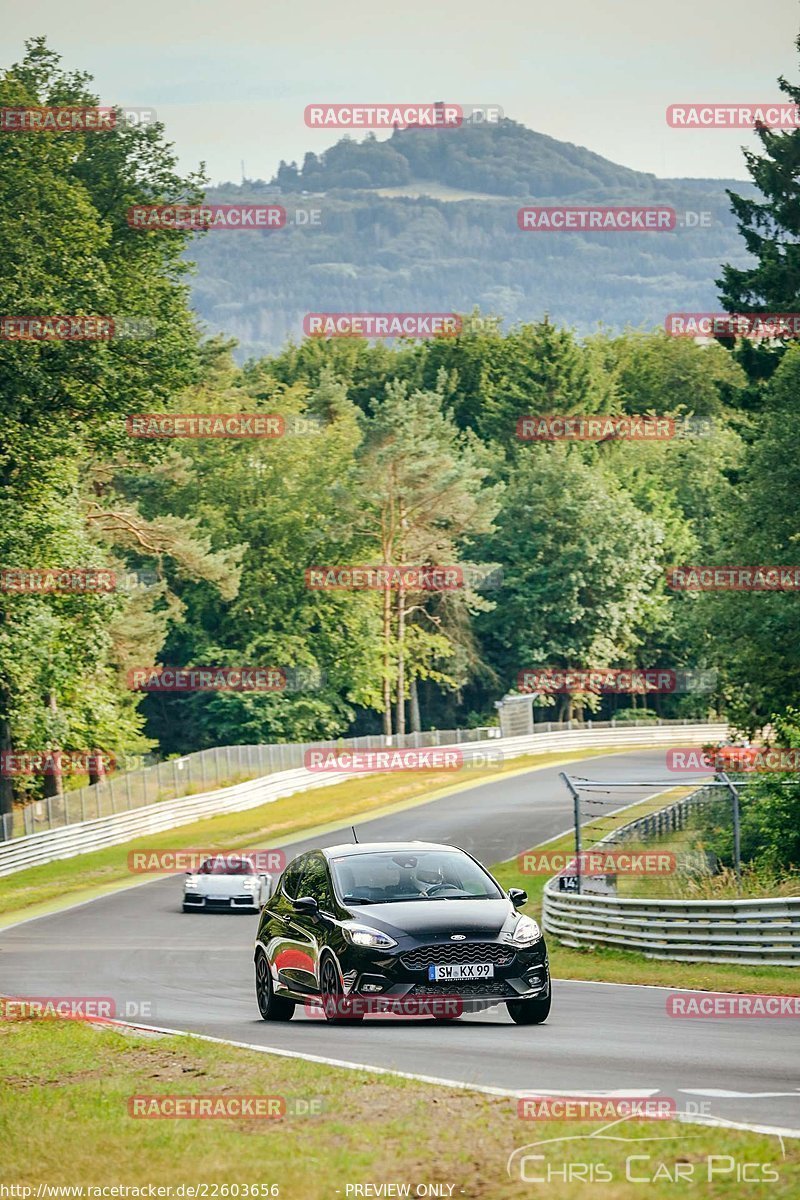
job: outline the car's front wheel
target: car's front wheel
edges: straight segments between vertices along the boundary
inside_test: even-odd
[[[260,949],[255,959],[256,995],[260,1014],[263,1020],[284,1021],[290,1020],[294,1013],[295,1007],[294,1001],[276,996],[273,989],[271,974],[266,956]]]
[[[551,986],[548,985],[547,994],[530,1000],[508,1001],[506,1006],[510,1017],[516,1024],[541,1024],[548,1018],[551,1006]]]
[[[358,1022],[363,1020],[364,1014],[353,1012],[341,985],[338,971],[333,959],[327,956],[322,963],[320,973],[320,995],[324,1014],[327,1022]]]

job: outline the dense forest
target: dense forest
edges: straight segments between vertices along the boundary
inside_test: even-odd
[[[0,141],[0,241],[4,258],[3,313],[112,313],[146,321],[156,336],[79,342],[0,341],[4,420],[0,436],[0,563],[6,568],[111,568],[130,583],[97,594],[0,592],[0,749],[100,747],[118,755],[156,748],[162,755],[222,744],[325,738],[354,732],[485,723],[523,670],[537,666],[683,668],[713,673],[713,691],[643,698],[576,693],[539,706],[538,716],[605,714],[647,706],[667,717],[721,712],[751,730],[800,700],[797,594],[674,591],[666,575],[677,563],[798,563],[796,507],[800,465],[791,435],[800,378],[800,347],[781,343],[698,344],[657,331],[576,333],[551,316],[560,288],[579,294],[572,261],[613,288],[630,266],[627,245],[554,247],[528,320],[510,303],[505,326],[470,302],[459,336],[387,345],[359,339],[309,339],[238,364],[230,338],[204,340],[190,306],[187,255],[208,261],[225,262],[238,304],[256,303],[250,279],[224,248],[231,235],[132,230],[124,216],[129,204],[201,197],[202,179],[180,177],[160,127],[121,127],[104,136],[34,134]],[[729,311],[788,310],[800,294],[794,257],[781,249],[800,234],[794,161],[800,133],[763,134],[763,153],[747,163],[761,194],[741,188],[732,204],[751,259],[714,257],[721,245],[709,231],[690,258]],[[649,441],[524,442],[516,434],[518,418],[536,413],[664,415],[675,419],[675,437]],[[294,682],[286,690],[141,695],[127,686],[130,669],[158,664],[282,668]],[[466,586],[447,591],[316,589],[307,585],[307,569],[325,564],[462,564]],[[131,413],[281,414],[285,433],[275,438],[141,438],[128,436]],[[64,73],[56,56],[38,40],[0,82],[0,103],[94,103],[87,78]],[[415,256],[441,249],[441,235],[470,256],[472,225],[431,221],[436,206],[408,204],[421,221],[368,224],[367,209],[349,208],[350,238],[400,240]],[[399,308],[395,271],[407,269],[386,249],[384,307]],[[409,307],[421,309],[422,281],[408,273]],[[281,307],[281,284],[265,272],[260,285]],[[575,155],[576,187],[596,156]],[[330,243],[330,276],[349,270]],[[670,295],[670,307],[690,307],[686,290]],[[42,781],[14,780],[18,798]],[[278,246],[279,233],[253,239]],[[471,290],[465,259],[462,295]]]

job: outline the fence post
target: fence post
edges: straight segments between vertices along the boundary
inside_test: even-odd
[[[730,792],[732,800],[734,845],[734,861],[737,886],[737,893],[741,896],[741,863],[740,810],[740,796],[738,790],[723,770],[719,775],[720,779],[726,784]]]
[[[580,794],[566,773],[560,771],[559,776],[564,782],[573,797],[573,807],[575,834],[576,878],[577,891],[580,895],[582,889],[581,870],[581,857]]]

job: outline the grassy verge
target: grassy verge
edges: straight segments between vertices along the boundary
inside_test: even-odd
[[[789,967],[765,967],[715,963],[681,963],[650,959],[638,953],[605,947],[575,949],[562,945],[552,936],[548,943],[552,974],[558,978],[736,992],[761,992],[795,996],[800,990],[800,971]],[[492,872],[503,886],[523,888],[530,899],[523,910],[539,920],[541,913],[542,895],[548,876],[533,875],[522,870],[520,856],[492,866]],[[662,795],[632,807],[619,815],[618,823],[622,824],[663,806],[667,802]],[[599,836],[609,833],[609,820],[606,816],[600,824],[583,826],[584,847],[593,845],[593,832]],[[543,844],[550,852],[574,853],[573,835],[569,834]],[[642,848],[632,842],[625,849]],[[653,849],[655,843],[648,843],[646,848]],[[665,848],[660,841],[657,848]]]
[[[574,1139],[604,1128],[596,1123],[519,1120],[515,1100],[265,1055],[187,1039],[139,1037],[68,1021],[21,1021],[0,1024],[0,1182],[32,1187],[35,1197],[37,1185],[207,1186],[206,1196],[231,1195],[230,1185],[261,1185],[258,1195],[269,1195],[270,1184],[284,1200],[334,1200],[339,1197],[403,1193],[362,1189],[367,1185],[407,1185],[413,1197],[421,1185],[445,1185],[433,1195],[503,1200],[532,1196],[532,1181],[521,1182],[517,1155],[511,1178],[506,1169],[511,1153],[531,1143],[570,1138],[530,1149],[544,1158],[526,1163],[528,1177],[552,1170],[559,1195],[571,1199],[586,1196],[586,1167],[604,1171],[602,1196],[608,1200],[642,1196],[642,1183],[626,1181],[626,1159],[637,1154],[631,1175],[651,1180],[647,1194],[654,1200],[685,1195],[693,1188],[712,1198],[741,1195],[735,1165],[750,1163],[749,1175],[764,1178],[774,1200],[797,1195],[800,1188],[800,1142],[760,1134],[658,1121],[629,1121],[608,1131],[620,1140]],[[127,1110],[130,1096],[228,1096],[285,1097],[286,1114],[278,1118],[168,1119],[133,1118]],[[433,1024],[423,1027],[437,1045],[447,1031]],[[528,1046],[532,1031],[510,1028],[508,1034]],[[563,1183],[565,1165],[578,1178]]]
[[[427,801],[455,789],[472,787],[491,779],[589,757],[624,752],[625,746],[605,749],[537,754],[509,760],[503,767],[397,773],[355,777],[340,784],[290,796],[251,810],[209,818],[162,833],[148,836],[102,850],[31,868],[0,879],[0,918],[14,914],[36,915],[50,907],[78,901],[135,882],[143,877],[131,875],[127,863],[128,852],[139,849],[278,847],[300,834],[309,835],[363,816],[373,817]]]
[[[656,850],[674,854],[677,862],[675,874],[620,878],[618,888],[620,896],[656,899],[745,899],[795,897],[800,896],[800,874],[779,876],[744,864],[741,873],[741,887],[737,882],[735,871],[727,867],[712,873],[699,868],[703,864],[708,847],[702,828],[692,823],[689,827],[656,837],[645,843],[631,841],[625,845],[635,853],[640,850]]]

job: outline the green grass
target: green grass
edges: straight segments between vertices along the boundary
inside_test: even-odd
[[[74,1021],[24,1021],[0,1023],[0,1183],[36,1185],[207,1185],[211,1197],[214,1185],[277,1185],[282,1200],[344,1200],[356,1185],[409,1184],[411,1196],[420,1183],[452,1185],[452,1196],[483,1200],[515,1200],[535,1195],[534,1185],[506,1174],[510,1153],[533,1142],[596,1133],[602,1126],[585,1122],[519,1120],[515,1100],[359,1071],[350,1071],[182,1038],[142,1038]],[[628,1121],[608,1132],[630,1141],[571,1140],[533,1149],[560,1171],[568,1164],[601,1164],[614,1178],[601,1189],[604,1200],[641,1197],[643,1185],[625,1181],[626,1157],[650,1154],[649,1163],[637,1158],[633,1174],[663,1177],[646,1188],[652,1200],[689,1194],[718,1198],[761,1192],[753,1185],[736,1185],[734,1170],[719,1156],[777,1173],[777,1181],[765,1184],[774,1200],[786,1200],[800,1190],[800,1143],[762,1134],[657,1121]],[[229,1096],[237,1095],[285,1097],[288,1113],[278,1119],[151,1119],[130,1117],[127,1103],[133,1095]],[[555,1180],[559,1195],[571,1200],[587,1196],[586,1183]],[[508,1027],[508,1036],[527,1048],[545,1031]],[[439,1046],[448,1029],[427,1024],[419,1033]],[[694,1184],[669,1182],[662,1173],[674,1174],[678,1163]],[[718,1175],[707,1183],[710,1155]],[[543,1171],[543,1164],[529,1162],[528,1170]]]
[[[51,907],[74,903],[146,878],[130,874],[127,863],[128,852],[139,849],[209,848],[234,849],[246,847],[273,848],[287,843],[297,834],[332,828],[360,817],[372,817],[421,803],[452,790],[471,787],[491,779],[600,755],[624,752],[624,746],[605,749],[537,754],[511,759],[501,767],[357,776],[339,784],[289,796],[251,810],[208,818],[160,834],[150,835],[113,847],[38,866],[0,878],[0,918],[14,914],[37,915]]]
[[[639,897],[651,899],[680,899],[703,900],[774,898],[800,896],[800,874],[781,876],[744,864],[741,873],[741,887],[737,882],[735,871],[727,867],[713,873],[701,872],[692,867],[682,869],[681,864],[697,862],[709,847],[704,841],[702,829],[693,822],[689,827],[664,834],[645,843],[634,841],[626,842],[626,848],[635,852],[646,849],[673,853],[678,861],[675,874],[661,875],[620,877],[618,884],[619,894],[626,897]]]

